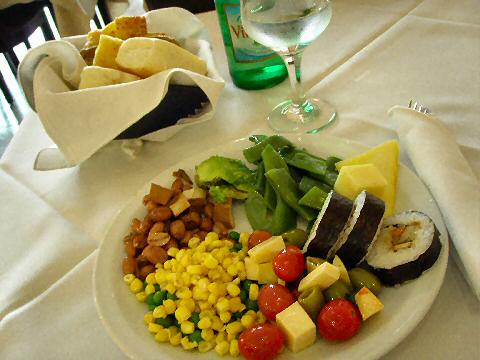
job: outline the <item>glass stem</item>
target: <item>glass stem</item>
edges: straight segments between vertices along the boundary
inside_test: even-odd
[[[289,54],[283,57],[288,73],[290,81],[292,92],[292,100],[294,104],[299,105],[303,104],[306,98],[303,89],[301,82],[301,70],[300,68],[302,56],[302,52],[294,52],[296,53]]]

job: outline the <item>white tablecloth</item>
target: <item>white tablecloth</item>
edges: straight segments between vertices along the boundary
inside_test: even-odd
[[[52,144],[35,115],[31,113],[24,120],[0,162],[1,223],[0,284],[0,359],[22,359],[28,357],[43,359],[69,358],[121,359],[125,357],[109,338],[98,320],[93,302],[91,276],[96,250],[114,216],[140,187],[163,169],[202,150],[252,133],[268,131],[264,118],[266,113],[284,98],[289,90],[288,80],[271,89],[256,91],[239,90],[231,83],[216,15],[211,13],[199,15],[209,28],[218,67],[227,84],[213,121],[185,129],[167,143],[147,143],[136,160],[121,152],[117,144],[110,144],[80,166],[59,171],[35,172],[31,167],[38,151]],[[304,79],[311,94],[328,100],[338,109],[339,119],[327,132],[372,146],[396,136],[386,114],[390,106],[407,103],[412,97],[428,105],[454,133],[463,153],[480,178],[480,3],[475,0],[448,1],[444,0],[335,0],[333,20],[323,35],[305,51],[303,66]],[[443,287],[427,316],[409,336],[387,355],[384,359],[480,359],[480,307],[454,262],[450,262]]]

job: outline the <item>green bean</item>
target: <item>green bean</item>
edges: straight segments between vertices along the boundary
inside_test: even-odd
[[[327,165],[327,169],[332,171],[336,171],[336,167],[335,164],[340,161],[343,160],[339,158],[334,156],[328,156],[326,160]]]
[[[321,189],[315,186],[309,190],[299,201],[299,204],[302,205],[306,206],[319,210],[322,208],[325,201],[327,197],[328,193],[327,193]]]
[[[314,156],[304,151],[298,150],[294,150],[284,153],[284,158],[288,165],[301,169],[314,174],[321,177],[325,176],[327,169],[327,165],[325,160]]]

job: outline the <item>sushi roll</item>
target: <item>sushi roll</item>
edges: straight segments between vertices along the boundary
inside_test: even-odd
[[[339,256],[347,268],[353,268],[363,260],[374,243],[380,230],[386,209],[384,201],[364,191],[362,191],[355,199],[352,213],[347,224],[339,237],[338,241],[327,256],[328,259],[332,258],[335,254]]]
[[[390,217],[385,220],[377,239],[366,258],[367,263],[377,275],[384,284],[393,286],[418,277],[435,263],[440,253],[441,249],[440,235],[438,230],[431,219],[424,213],[417,211],[408,211]]]
[[[337,241],[348,220],[352,210],[353,205],[352,201],[333,191],[331,191],[328,195],[311,230],[308,238],[303,248],[303,253],[307,256],[312,256],[327,259],[330,250]]]

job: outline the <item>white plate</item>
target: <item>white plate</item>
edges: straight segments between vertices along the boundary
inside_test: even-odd
[[[379,297],[385,306],[384,310],[364,323],[358,334],[350,340],[342,343],[329,343],[320,339],[311,347],[298,354],[293,354],[285,350],[278,359],[321,359],[375,359],[388,352],[410,333],[425,315],[435,298],[443,281],[448,259],[448,248],[447,233],[438,208],[424,184],[405,166],[401,165],[399,169],[396,211],[411,209],[423,211],[433,219],[441,234],[442,250],[439,258],[432,268],[417,279],[397,288],[384,288]],[[217,355],[214,351],[205,354],[185,351],[180,347],[157,343],[147,329],[142,319],[147,309],[146,305],[138,302],[122,279],[121,260],[124,256],[123,237],[128,234],[131,221],[134,217],[144,218],[145,212],[141,199],[149,191],[150,181],[137,194],[118,215],[101,245],[98,254],[93,275],[95,301],[100,318],[111,337],[127,356],[133,359],[160,359],[191,360],[198,357],[209,360]],[[293,142],[317,155],[324,156],[334,155],[343,158],[354,156],[366,150],[364,146],[342,139],[321,135],[309,135],[300,137],[289,137]],[[153,181],[159,184],[170,185],[173,179],[172,172],[180,167],[192,175],[194,171],[194,166],[211,155],[218,154],[243,159],[242,149],[251,145],[245,138],[205,152],[183,161],[159,174]],[[242,207],[238,206],[234,212],[237,230],[251,231]]]

